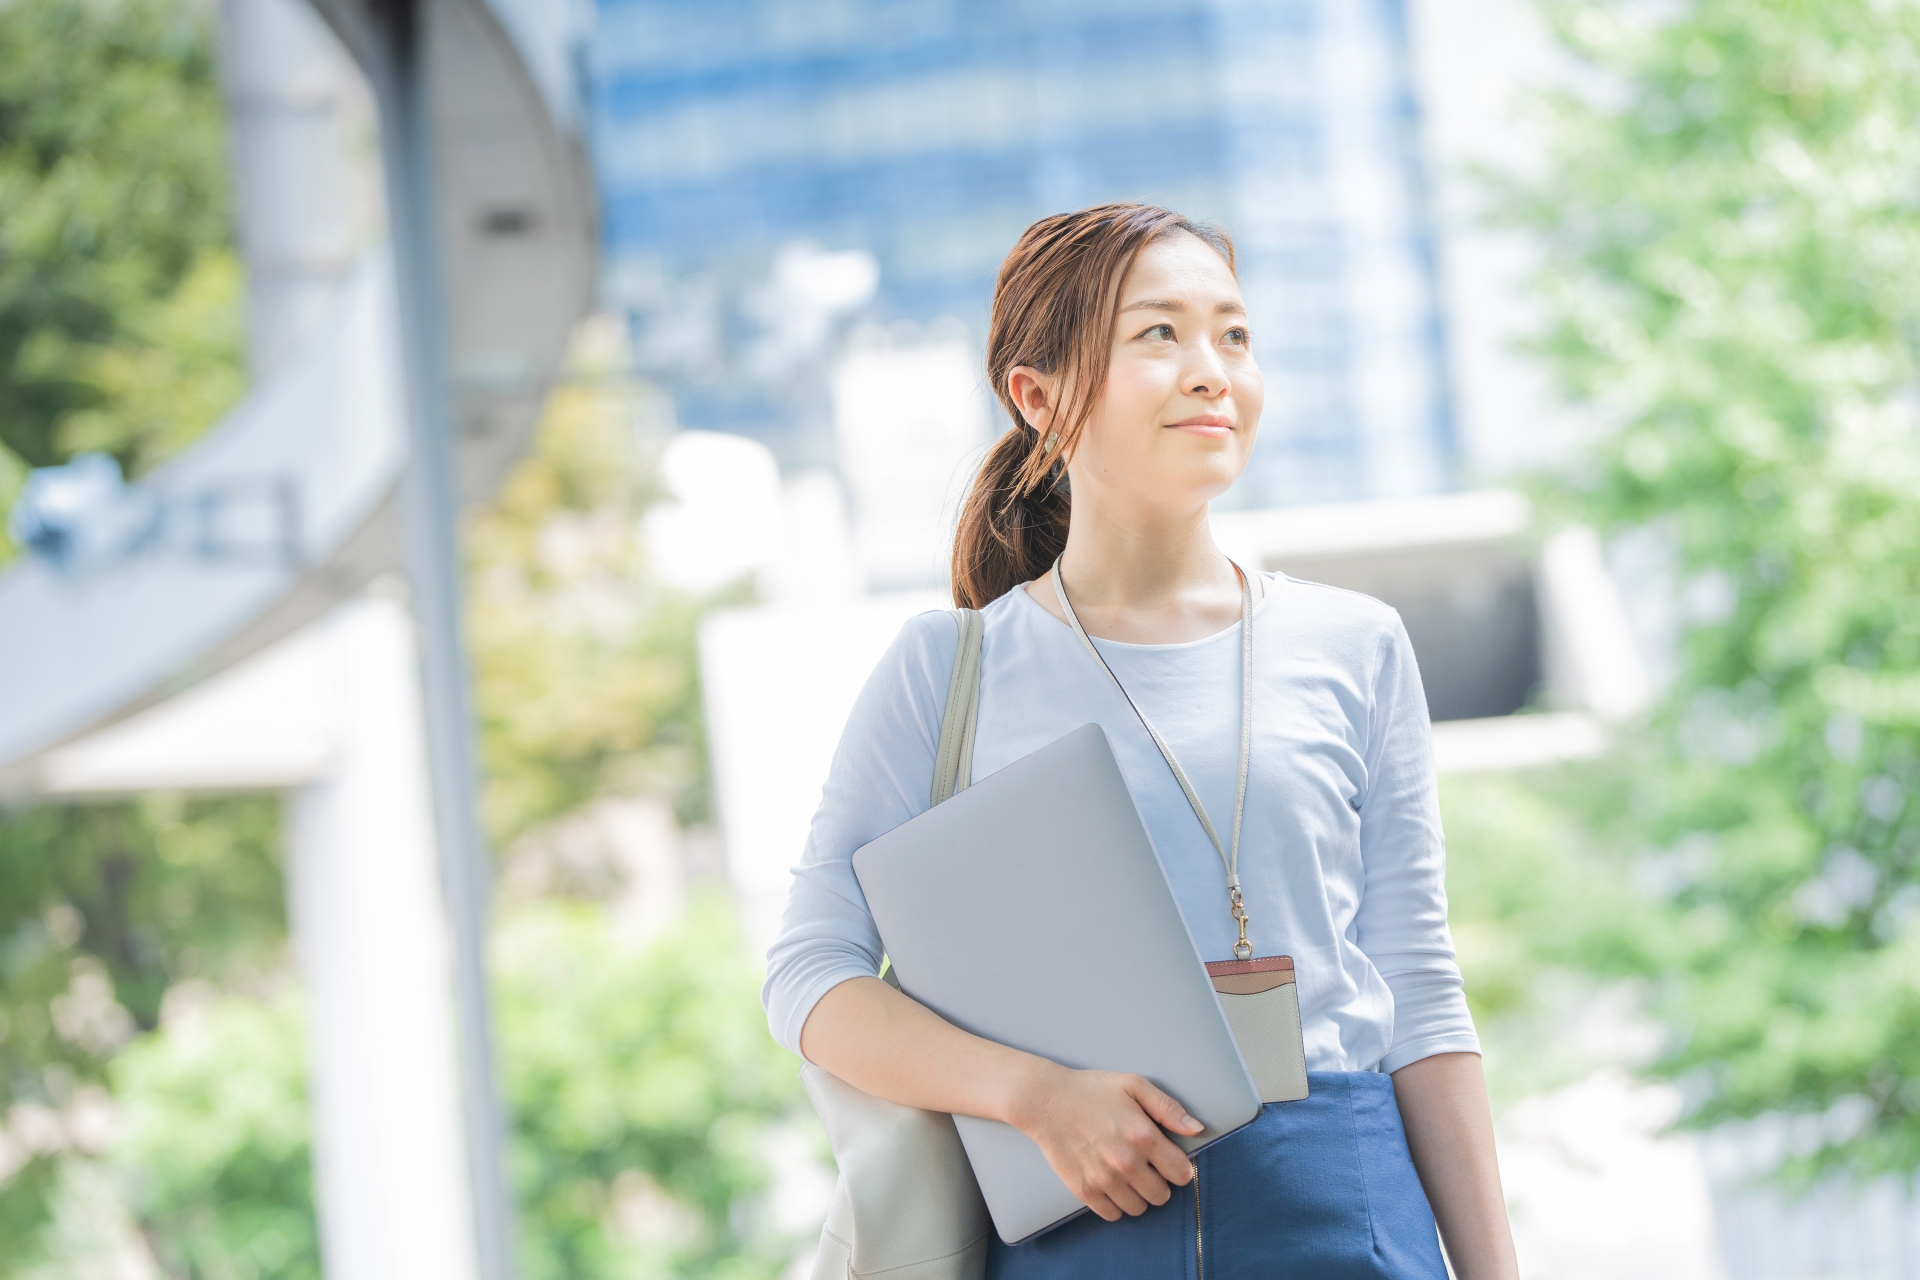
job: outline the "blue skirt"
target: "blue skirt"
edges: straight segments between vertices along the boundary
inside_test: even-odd
[[[1198,1205],[1193,1184],[1175,1190],[1169,1203],[1112,1224],[1088,1213],[1016,1247],[991,1239],[988,1280],[1340,1280],[1446,1280],[1434,1219],[1409,1155],[1391,1078],[1383,1073],[1313,1073],[1309,1074],[1309,1098],[1265,1106],[1254,1122],[1198,1155]]]

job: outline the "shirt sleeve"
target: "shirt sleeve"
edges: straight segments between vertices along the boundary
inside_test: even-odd
[[[928,809],[935,753],[959,632],[951,613],[932,612],[910,619],[869,678],[851,712],[840,740],[793,881],[777,938],[769,950],[762,999],[776,1041],[798,1054],[802,1028],[815,1005],[829,989],[852,978],[877,975],[883,946],[851,864],[855,850]]]
[[[1393,997],[1393,1038],[1380,1070],[1390,1072],[1434,1054],[1481,1050],[1465,997],[1447,919],[1444,846],[1426,700],[1413,649],[1397,613],[1381,639],[1365,756],[1366,784],[1360,807],[1360,842],[1366,880],[1356,922],[1356,942],[1382,976]]]

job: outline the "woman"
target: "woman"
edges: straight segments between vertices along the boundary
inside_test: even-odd
[[[988,1274],[999,1277],[1384,1277],[1444,1280],[1434,1221],[1462,1280],[1507,1280],[1518,1275],[1502,1199],[1480,1058],[1446,922],[1443,854],[1425,704],[1414,656],[1397,614],[1370,598],[1273,574],[1242,573],[1211,541],[1207,506],[1236,480],[1252,454],[1264,393],[1227,237],[1158,207],[1110,204],[1034,223],[1002,266],[992,310],[987,372],[1015,426],[990,451],[962,513],[953,559],[955,599],[985,612],[974,778],[983,777],[1092,720],[1103,725],[1205,960],[1233,958],[1242,901],[1256,954],[1295,958],[1311,1096],[1265,1107],[1256,1122],[1189,1160],[1163,1132],[1198,1132],[1178,1103],[1138,1076],[1071,1069],[964,1033],[875,977],[882,947],[850,866],[852,851],[924,810],[958,630],[949,614],[929,613],[909,622],[864,689],[839,746],[770,961],[765,1000],[777,1039],[861,1090],[905,1105],[1003,1120],[1033,1138],[1067,1186],[1095,1212],[1016,1248],[993,1242]],[[1225,870],[1198,814],[1229,815],[1241,807],[1240,895],[1230,904]],[[1240,806],[1242,625],[1253,627],[1249,780]],[[1119,681],[1192,779],[1193,804],[1113,680]],[[1097,642],[1112,680],[1075,636],[1063,601]],[[1206,1196],[1174,1196],[1198,1174]]]

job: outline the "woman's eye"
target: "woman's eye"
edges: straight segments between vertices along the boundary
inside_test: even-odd
[[[1250,344],[1250,334],[1246,329],[1237,327],[1227,331],[1225,337],[1230,344],[1244,346]]]
[[[1142,337],[1171,341],[1176,337],[1173,327],[1169,324],[1161,323],[1150,327],[1142,333]]]

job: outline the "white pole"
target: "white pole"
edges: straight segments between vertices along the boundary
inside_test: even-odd
[[[343,605],[322,623],[328,668],[326,683],[335,723],[329,772],[323,780],[291,792],[288,816],[288,877],[292,936],[308,1002],[316,1195],[327,1280],[472,1280],[477,1273],[474,1221],[462,1141],[458,1050],[451,999],[452,957],[437,870],[414,636],[405,608],[396,599],[369,598]]]
[[[374,38],[369,71],[381,122],[381,146],[397,280],[410,457],[402,482],[403,541],[418,634],[434,817],[447,914],[451,929],[468,1170],[480,1280],[513,1280],[512,1205],[504,1170],[505,1122],[497,1091],[486,976],[487,864],[475,799],[474,723],[469,703],[469,675],[462,640],[454,465],[454,422],[448,384],[440,236],[436,212],[432,104],[428,75],[432,6],[427,0],[392,0],[372,8]]]
[[[326,778],[291,792],[287,814],[290,918],[309,1003],[316,1206],[328,1280],[473,1280],[479,1274],[474,1177],[467,1164],[461,1100],[477,1097],[488,1123],[476,1149],[483,1160],[495,1156],[490,1062],[464,1088],[453,1004],[457,984],[447,916],[472,920],[475,899],[463,874],[476,850],[458,810],[472,803],[457,772],[471,767],[458,727],[435,746],[453,754],[451,812],[436,824],[414,635],[402,605],[390,599],[348,603],[322,624],[331,660],[337,742]],[[223,58],[242,246],[248,273],[251,364],[256,381],[266,381],[325,311],[359,247],[354,196],[374,186],[351,136],[372,111],[361,72],[304,0],[222,0]],[[414,427],[442,433],[431,299],[432,254],[407,223],[396,230],[403,305],[411,304],[406,367]],[[445,845],[452,894],[436,885],[436,825],[452,837]],[[437,563],[424,572],[429,604],[445,609]],[[391,126],[387,150],[418,144],[419,132]],[[415,445],[415,458],[433,468],[447,460]],[[437,709],[457,723],[464,705],[445,708],[444,679]]]

